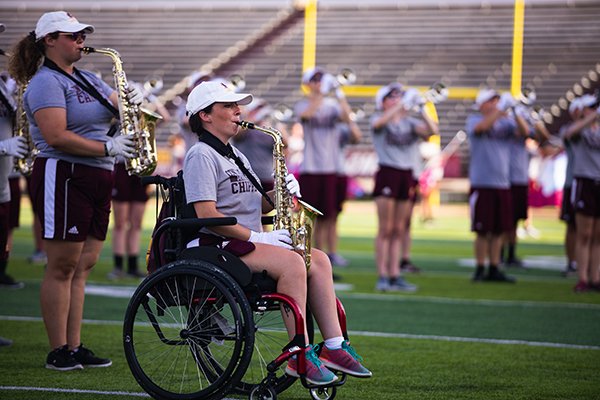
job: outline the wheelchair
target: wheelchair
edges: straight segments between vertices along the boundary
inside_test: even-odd
[[[305,380],[306,362],[304,350],[304,317],[296,302],[291,298],[276,291],[276,282],[263,273],[254,273],[237,257],[217,247],[203,247],[185,248],[189,238],[203,227],[237,224],[235,218],[215,218],[197,219],[192,207],[186,205],[181,171],[177,177],[167,178],[156,176],[142,178],[145,184],[155,184],[163,199],[163,205],[154,230],[148,252],[155,267],[137,288],[129,302],[124,319],[123,342],[127,363],[138,384],[154,398],[171,400],[220,399],[229,394],[246,395],[252,400],[273,400],[298,379],[285,373],[285,364],[291,356],[297,355],[299,379],[313,399],[335,399],[337,388],[345,383],[346,375],[339,372],[337,381],[325,386],[314,386]],[[295,337],[290,341],[282,317],[283,310],[292,314],[295,322]],[[338,316],[344,337],[348,340],[345,312],[342,303],[337,299]],[[313,343],[314,329],[313,320],[308,309],[306,318],[309,338]]]

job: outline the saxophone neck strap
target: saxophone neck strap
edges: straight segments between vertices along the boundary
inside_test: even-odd
[[[275,205],[262,186],[251,172],[246,167],[243,162],[235,153],[230,144],[226,145],[208,131],[204,130],[199,137],[200,141],[205,143],[215,150],[223,157],[233,159],[238,167],[251,182],[255,188],[259,191],[268,203],[275,208]]]
[[[45,57],[43,65],[62,74],[68,78],[72,81],[78,86],[101,103],[105,107],[116,117],[114,118],[120,119],[120,115],[118,110],[104,97],[97,90],[85,77],[77,68],[73,67],[74,74],[73,75],[66,72],[50,59],[46,58]],[[75,78],[75,74],[79,80]]]

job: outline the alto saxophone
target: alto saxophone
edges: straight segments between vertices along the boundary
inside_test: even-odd
[[[28,149],[26,155],[22,158],[14,157],[14,170],[25,176],[29,176],[32,172],[35,159],[39,152],[35,147],[29,131],[29,123],[23,105],[23,97],[27,84],[18,84],[16,97],[13,102],[12,95],[4,83],[0,83],[0,90],[9,102],[14,112],[14,121],[12,135],[14,137],[20,136],[25,138]]]
[[[270,135],[274,141],[273,155],[274,163],[275,210],[274,225],[274,229],[285,229],[289,231],[294,249],[302,253],[307,271],[311,265],[311,260],[312,234],[316,218],[323,215],[321,212],[307,203],[290,195],[286,188],[285,178],[288,174],[288,170],[285,162],[284,149],[281,132],[276,129],[258,126],[253,123],[245,121],[241,121],[237,124],[246,129],[253,129]]]
[[[147,176],[153,173],[157,165],[157,157],[155,133],[156,121],[163,118],[160,115],[131,103],[128,98],[129,87],[125,72],[124,72],[120,55],[116,50],[109,48],[104,48],[98,49],[90,47],[83,47],[81,51],[85,54],[94,53],[102,54],[110,57],[113,64],[112,70],[118,98],[118,106],[121,124],[122,134],[129,135],[134,139],[135,157],[126,160],[126,169],[129,175]]]

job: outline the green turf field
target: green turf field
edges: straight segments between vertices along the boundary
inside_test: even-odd
[[[376,279],[373,250],[376,223],[371,202],[349,202],[340,220],[340,250],[351,262],[349,267],[337,270],[347,287],[338,293],[346,309],[353,344],[375,375],[371,380],[350,379],[337,393],[339,399],[600,399],[600,293],[575,294],[571,291],[576,278],[561,278],[558,268],[564,265],[562,242],[564,226],[556,220],[555,210],[534,210],[534,224],[541,232],[540,239],[526,238],[520,242],[519,255],[533,268],[508,271],[519,279],[516,285],[497,283],[471,283],[472,236],[468,230],[468,214],[465,206],[447,206],[440,209],[433,224],[424,226],[417,221],[413,223],[413,262],[423,269],[420,275],[409,274],[407,280],[420,286],[415,294],[380,294],[373,290]],[[28,264],[27,257],[32,251],[29,208],[24,202],[20,227],[16,232],[9,272],[27,284],[22,290],[0,290],[0,335],[15,340],[13,347],[0,348],[0,399],[83,399],[134,398],[142,393],[127,367],[121,344],[121,325],[128,298],[87,294],[83,342],[101,355],[113,358],[112,368],[61,373],[44,369],[45,356],[49,350],[39,308],[39,288],[44,266]],[[112,267],[109,240],[89,281],[90,289],[114,285],[105,278]],[[280,395],[280,399],[309,399],[307,391],[297,384]],[[145,239],[153,226],[154,207],[149,205],[145,222]],[[131,290],[136,282],[130,279],[115,284]]]

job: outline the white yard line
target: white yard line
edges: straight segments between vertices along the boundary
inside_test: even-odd
[[[367,331],[349,331],[350,336],[383,337],[410,339],[444,341],[465,342],[495,344],[508,345],[524,345],[528,346],[571,349],[588,350],[600,350],[600,346],[590,345],[581,345],[565,343],[543,342],[519,340],[484,338],[477,338],[434,335],[425,335],[402,333],[379,332]],[[0,320],[11,321],[42,322],[41,318],[35,317],[4,316],[0,315]],[[122,326],[122,321],[90,320],[83,320],[84,323],[89,324],[101,325]]]

